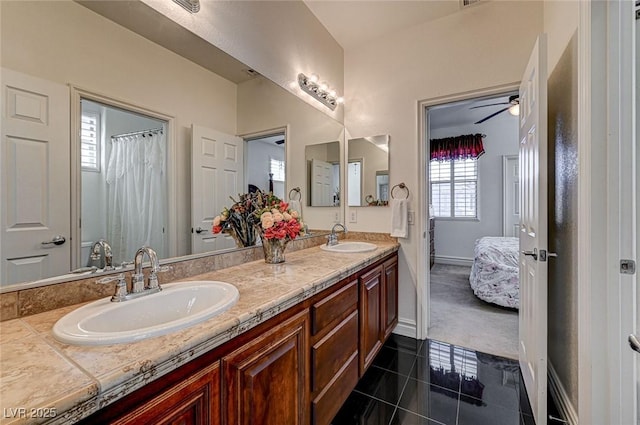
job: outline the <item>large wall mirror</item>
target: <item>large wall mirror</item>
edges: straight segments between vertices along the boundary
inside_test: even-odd
[[[347,170],[348,206],[387,206],[390,196],[389,189],[389,135],[384,135],[373,136],[349,139],[347,144],[348,150]]]
[[[126,22],[115,22],[93,11],[107,2],[0,2],[3,78],[10,72],[53,87],[61,93],[63,114],[49,115],[66,129],[65,146],[53,149],[64,156],[52,169],[64,184],[54,189],[64,205],[60,217],[67,227],[59,232],[49,227],[46,235],[29,244],[35,251],[26,255],[17,251],[3,234],[0,291],[4,292],[23,287],[33,287],[69,279],[70,270],[89,267],[104,268],[104,258],[92,257],[93,248],[101,251],[100,240],[119,247],[112,260],[115,266],[133,259],[130,251],[143,242],[155,247],[164,260],[193,254],[193,235],[200,225],[203,234],[210,230],[209,223],[239,193],[248,192],[250,184],[262,188],[271,186],[286,199],[292,188],[301,187],[304,202],[312,195],[306,190],[306,165],[304,160],[305,146],[330,141],[342,146],[345,126],[228,55],[220,60],[211,60],[215,47],[198,42],[192,45],[199,47],[181,55],[175,53],[190,46],[184,32],[180,34],[181,44],[164,47],[126,28],[128,24],[143,21],[131,18]],[[205,203],[200,195],[192,196],[192,145],[203,141],[195,138],[192,129],[216,131],[202,136],[229,149],[221,134],[239,141],[239,150],[233,152],[239,163],[234,185],[204,183],[201,189],[211,195]],[[159,165],[158,173],[145,183],[120,181],[111,172],[118,159],[114,147],[120,140],[142,139],[141,146],[153,139],[145,172]],[[114,210],[116,200],[137,199],[150,193],[126,195],[116,187],[116,183],[135,189],[155,187],[157,195],[149,205],[149,213],[136,212],[136,221],[125,219],[130,213],[122,209]],[[328,229],[340,218],[341,212],[322,213],[306,207],[302,218],[311,229]],[[173,27],[163,16],[148,15],[143,26],[146,31],[157,30],[168,41]],[[115,242],[141,227],[149,230],[140,240]],[[65,234],[65,243],[41,246],[41,242],[57,234]],[[128,16],[127,2],[109,4],[110,10],[121,8],[121,16]],[[96,97],[69,96],[70,87],[82,87],[75,93],[96,93]],[[83,133],[73,138],[68,129],[75,119]],[[277,134],[278,140],[256,141],[255,134]],[[9,273],[7,263],[27,267]],[[228,243],[219,243],[212,249],[233,249]],[[99,101],[100,97],[117,100],[116,105]],[[195,208],[203,208],[196,220],[192,214]],[[133,155],[123,151],[122,158],[129,161]],[[277,169],[281,173],[268,180],[268,175]],[[54,261],[53,252],[65,253]],[[55,279],[44,282],[36,280],[51,277]],[[208,55],[201,62],[198,55]]]
[[[307,183],[306,187],[309,194],[307,206],[316,207],[334,207],[340,205],[340,181],[341,145],[339,141],[323,143],[305,146],[305,159],[307,166]]]

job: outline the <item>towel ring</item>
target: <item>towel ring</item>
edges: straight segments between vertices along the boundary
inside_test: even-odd
[[[397,188],[403,189],[406,193],[406,197],[402,199],[406,199],[409,197],[410,193],[409,189],[408,188],[405,184],[406,183],[402,182],[393,186],[391,190],[391,197],[395,200],[394,191]]]
[[[294,200],[300,201],[301,199],[301,191],[300,187],[296,187],[292,189],[291,189],[288,194],[289,200]],[[296,200],[292,196],[293,191],[294,192],[296,192],[298,196]],[[293,195],[294,197],[295,195],[295,194]]]

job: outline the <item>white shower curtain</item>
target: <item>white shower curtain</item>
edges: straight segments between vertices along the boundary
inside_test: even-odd
[[[140,134],[111,138],[112,146],[107,168],[107,197],[108,203],[107,226],[107,239],[112,248],[114,265],[125,261],[132,261],[137,249],[144,245],[150,246],[160,254],[164,252],[164,219],[165,211],[164,198],[165,137],[161,132],[153,131]]]

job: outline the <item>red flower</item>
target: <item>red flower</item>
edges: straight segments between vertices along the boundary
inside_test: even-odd
[[[222,226],[218,225],[219,226],[213,226],[212,230],[214,234],[217,234],[221,232],[222,230]]]

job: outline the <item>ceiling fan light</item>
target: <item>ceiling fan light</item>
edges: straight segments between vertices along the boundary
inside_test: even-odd
[[[510,105],[509,110],[508,108],[510,114],[514,116],[518,116],[519,114],[519,104],[515,104],[511,106]]]

